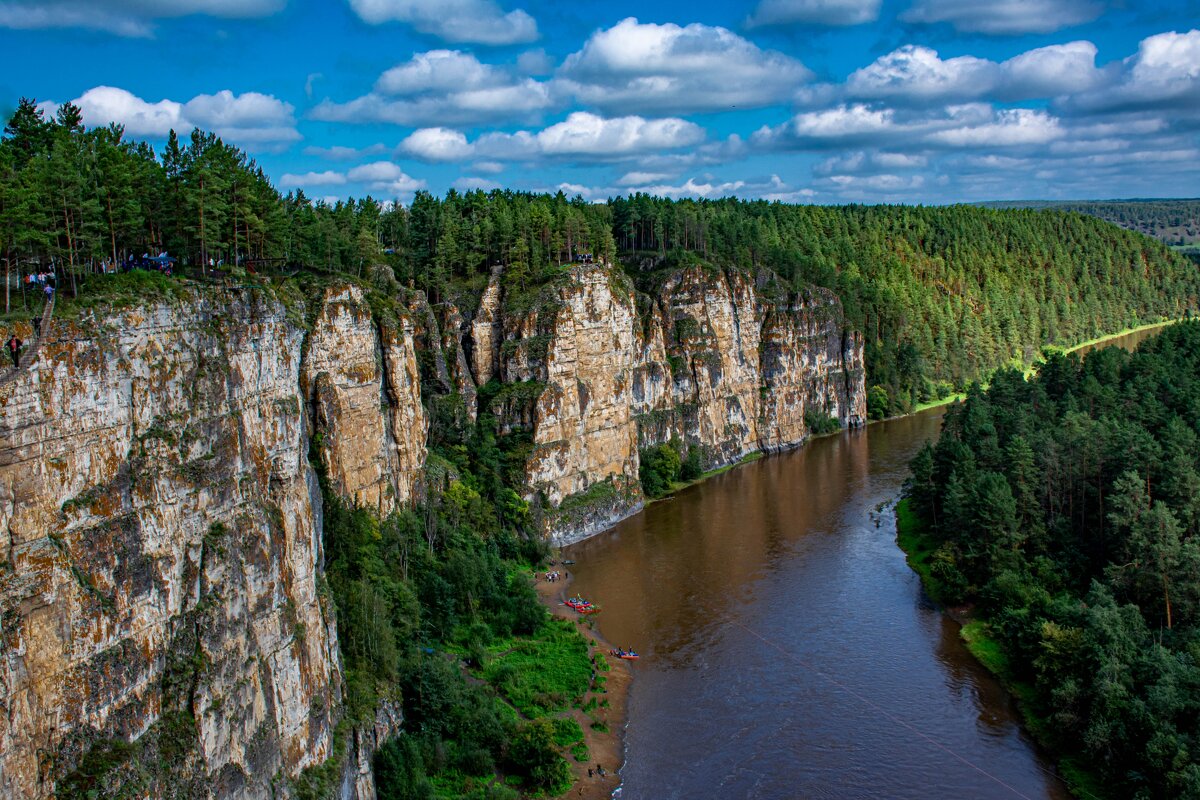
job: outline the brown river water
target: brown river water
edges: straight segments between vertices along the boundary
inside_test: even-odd
[[[662,501],[604,533],[562,551],[575,562],[573,589],[603,606],[597,625],[609,643],[639,651],[630,698],[620,800],[701,800],[707,798],[1069,798],[1049,763],[1022,729],[1011,698],[965,650],[956,625],[928,600],[895,543],[894,516],[886,505],[898,496],[911,458],[923,442],[938,436],[942,409],[933,410],[814,440],[803,448],[739,467]],[[1119,342],[1128,347],[1152,334],[1139,332]]]

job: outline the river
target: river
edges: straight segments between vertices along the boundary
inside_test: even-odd
[[[1069,794],[1020,725],[1011,699],[963,647],[955,624],[927,599],[894,540],[894,515],[881,507],[898,497],[911,458],[923,442],[937,436],[942,408],[815,440],[804,447],[734,469],[653,505],[607,532],[562,551],[576,562],[572,589],[600,603],[599,630],[612,644],[639,650],[630,700],[620,800],[792,798],[1068,798]],[[1116,343],[1131,347],[1150,334],[1138,332]]]

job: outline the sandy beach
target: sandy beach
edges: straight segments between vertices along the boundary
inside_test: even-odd
[[[576,621],[578,629],[590,642],[589,654],[602,653],[610,665],[603,692],[589,692],[585,701],[594,697],[600,702],[607,700],[608,706],[595,708],[590,716],[577,708],[571,712],[583,730],[590,757],[588,763],[579,763],[568,757],[574,780],[572,788],[560,798],[584,798],[588,800],[607,800],[620,783],[619,771],[623,763],[624,748],[623,737],[626,722],[628,690],[633,677],[631,663],[608,655],[613,646],[604,641],[589,622],[593,619],[577,613],[563,604],[571,582],[570,568],[560,565],[549,569],[559,571],[560,578],[552,583],[545,579],[545,571],[538,573],[536,585],[539,597],[554,616]],[[591,726],[593,718],[607,727],[607,732],[596,731]],[[597,765],[603,766],[605,774],[602,778],[595,772]],[[589,768],[593,770],[592,778],[588,776]]]

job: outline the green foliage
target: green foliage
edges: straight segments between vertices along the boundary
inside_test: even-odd
[[[506,650],[490,657],[483,674],[519,712],[528,717],[541,716],[568,708],[587,691],[592,670],[587,653],[587,645],[569,621],[555,619],[549,621],[531,638],[502,643]]]
[[[866,401],[869,420],[878,420],[886,418],[891,412],[891,403],[887,389],[879,385],[873,385],[868,390]]]
[[[807,428],[813,435],[823,435],[836,432],[841,429],[841,425],[838,419],[821,410],[813,409],[809,409],[805,413],[804,417]]]
[[[670,491],[673,484],[680,479],[683,462],[680,453],[681,445],[676,439],[670,442],[653,447],[641,451],[640,456],[639,476],[644,493],[651,498],[661,497]]]
[[[554,795],[560,794],[570,787],[571,779],[568,765],[562,757],[554,740],[556,727],[550,720],[540,719],[521,723],[513,734],[506,751],[505,764],[514,774],[522,776],[527,786]]]
[[[1030,381],[1012,369],[996,373],[987,392],[971,386],[966,400],[947,411],[940,440],[915,456],[905,502],[898,511],[899,540],[931,592],[947,602],[976,602],[981,618],[962,632],[979,660],[1020,688],[1036,733],[1070,761],[1068,773],[1114,797],[1200,797],[1200,762],[1200,480],[1200,323],[1185,322],[1167,329],[1131,354],[1109,347],[1082,358],[1051,352]]]

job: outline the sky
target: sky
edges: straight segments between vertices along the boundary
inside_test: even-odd
[[[161,144],[169,131],[201,127],[248,151],[282,191],[302,189],[311,198],[373,197],[408,203],[415,192],[504,188],[580,195],[594,201],[639,191],[670,197],[743,197],[803,203],[898,202],[930,204],[1012,199],[1083,199],[1200,196],[1200,0],[818,0],[545,2],[541,0],[0,0],[0,112],[9,113],[20,97],[35,98],[49,112],[67,100],[81,106],[87,126],[120,122],[129,136]]]

